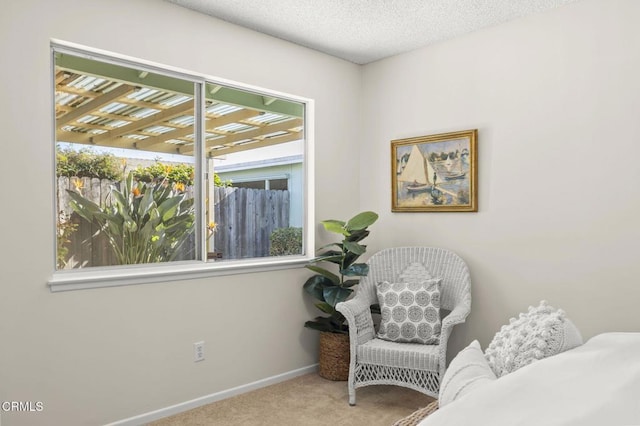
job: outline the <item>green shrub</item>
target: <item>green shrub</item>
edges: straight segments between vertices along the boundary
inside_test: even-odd
[[[138,166],[133,172],[134,178],[139,181],[148,183],[166,180],[171,183],[180,183],[186,186],[193,186],[194,183],[195,169],[193,165],[183,164],[166,164],[158,162],[146,167]],[[214,173],[214,186],[230,186],[232,183],[222,181],[218,175]]]
[[[56,172],[57,176],[98,178],[119,181],[123,179],[126,160],[109,153],[96,153],[89,147],[76,150],[69,148],[63,148],[56,146]],[[180,183],[186,186],[193,186],[195,170],[194,165],[182,164],[165,164],[159,161],[149,166],[139,166],[132,172],[135,180],[147,183],[165,180],[172,184]],[[231,181],[223,181],[218,175],[214,173],[214,186],[231,186]]]
[[[104,153],[100,154],[93,152],[91,148],[83,148],[78,151],[68,148],[64,148],[56,147],[56,172],[57,176],[80,177],[84,177],[115,180],[121,179],[122,175],[121,162],[112,154]]]
[[[194,182],[194,166],[185,164],[176,164],[168,165],[160,162],[157,162],[147,167],[139,166],[133,171],[133,175],[136,180],[147,183],[166,179],[169,183],[181,183],[187,186],[192,186]]]
[[[274,230],[270,237],[270,248],[269,252],[271,256],[294,255],[298,255],[302,254],[302,228],[292,227],[287,228],[281,228]]]

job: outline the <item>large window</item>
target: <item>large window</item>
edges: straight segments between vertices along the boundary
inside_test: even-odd
[[[229,83],[140,61],[55,42],[52,47],[55,111],[56,272],[51,281],[53,290],[157,280],[161,276],[184,276],[275,267],[304,262],[312,252],[310,193],[310,142],[308,137],[310,101]],[[258,184],[247,184],[248,179],[226,179],[217,168],[240,170],[250,174],[275,176]],[[271,169],[291,158],[300,159],[298,166],[276,176]]]

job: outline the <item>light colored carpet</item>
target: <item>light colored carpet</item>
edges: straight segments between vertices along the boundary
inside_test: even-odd
[[[231,426],[376,426],[390,426],[400,419],[429,404],[433,399],[423,394],[406,388],[391,386],[371,386],[357,389],[357,405],[353,407],[348,405],[347,382],[338,382],[326,380],[313,373],[194,409],[189,411],[150,423],[149,426],[206,426],[210,425]]]

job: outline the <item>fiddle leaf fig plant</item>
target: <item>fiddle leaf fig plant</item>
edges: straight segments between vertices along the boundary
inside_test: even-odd
[[[321,331],[348,334],[348,326],[343,315],[335,309],[336,304],[346,300],[354,291],[353,287],[358,284],[360,277],[367,276],[369,268],[365,263],[356,263],[359,257],[366,252],[366,246],[360,242],[370,234],[368,228],[379,218],[375,212],[367,211],[358,214],[346,222],[337,220],[326,220],[321,222],[325,230],[342,236],[342,241],[329,244],[320,248],[318,256],[309,262],[306,268],[316,273],[305,282],[303,287],[305,291],[318,301],[314,305],[322,312],[329,316],[320,316],[310,321],[305,322],[305,327]]]

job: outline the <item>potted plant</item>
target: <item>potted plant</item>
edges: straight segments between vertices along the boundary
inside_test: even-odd
[[[349,365],[349,345],[348,326],[343,315],[335,309],[336,304],[345,300],[353,293],[355,285],[359,284],[359,278],[368,274],[368,266],[364,263],[356,263],[357,259],[366,252],[366,246],[361,244],[362,240],[368,236],[370,232],[367,228],[378,219],[378,215],[370,210],[358,214],[346,222],[337,220],[326,220],[321,222],[326,231],[342,235],[342,241],[329,244],[320,248],[318,256],[309,262],[305,267],[316,273],[304,283],[303,289],[316,300],[315,306],[327,316],[317,316],[314,320],[305,322],[305,327],[320,331],[320,346],[319,375],[332,380],[347,380]],[[334,271],[328,269],[329,265]]]

